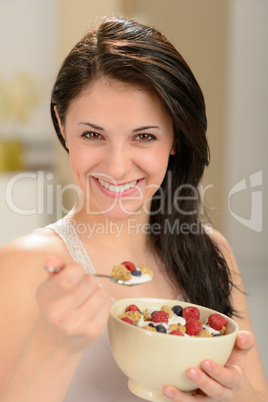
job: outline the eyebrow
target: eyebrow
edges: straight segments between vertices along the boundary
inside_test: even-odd
[[[144,126],[137,128],[131,131],[134,133],[150,129],[160,129],[160,127],[152,125],[147,125],[149,126]],[[78,124],[81,125],[86,125],[91,127],[97,130],[104,131],[104,128],[101,127],[89,122],[82,122]]]
[[[155,129],[161,129],[157,126],[152,126],[148,125],[150,126],[143,126],[139,128],[135,129],[132,131],[133,133],[146,130],[154,128]]]
[[[98,126],[92,123],[86,122],[82,122],[78,124],[81,125],[87,125],[97,130],[105,131],[104,130],[104,128]]]

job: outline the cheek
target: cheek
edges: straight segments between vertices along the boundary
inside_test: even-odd
[[[150,154],[145,157],[143,162],[145,170],[146,172],[152,176],[163,177],[164,177],[166,172],[169,159],[169,153],[160,153],[158,154],[150,155]]]
[[[69,150],[69,158],[70,164],[72,168],[73,169],[82,173],[86,171],[92,167],[95,163],[97,158],[97,152],[89,152],[82,147],[73,147],[75,148],[70,147]]]
[[[69,160],[72,171],[79,171],[83,170],[83,164],[84,166],[83,158],[79,157],[78,158],[78,154],[70,152],[69,155]]]
[[[69,155],[69,162],[72,175],[75,181],[78,185],[83,187],[85,185],[83,183],[87,182],[87,180],[86,176],[88,172],[89,168],[89,160],[91,160],[82,153],[76,152],[70,152]]]

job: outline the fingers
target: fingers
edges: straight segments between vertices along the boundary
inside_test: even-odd
[[[86,297],[90,296],[90,293],[96,289],[98,285],[96,278],[92,275],[85,274],[82,267],[78,264],[73,263],[66,265],[57,257],[51,256],[46,258],[45,263],[45,268],[47,269],[49,277],[49,281],[47,281],[45,285],[46,289],[46,294],[51,298],[61,298],[70,294],[73,301],[73,305],[77,306],[82,303]],[[47,291],[49,286],[49,292]]]
[[[58,268],[62,268],[64,265],[63,261],[59,258],[55,256],[49,256],[45,259],[44,263],[45,265],[57,267]]]
[[[196,395],[195,394],[195,392],[191,393],[187,393],[183,392],[172,386],[167,386],[163,388],[163,394],[168,398],[174,402],[193,402],[198,400],[202,400],[203,397]],[[193,396],[191,395],[195,395],[196,396]]]
[[[207,360],[201,363],[201,370],[193,368],[187,371],[186,376],[192,381],[205,393],[212,398],[230,399],[236,390],[242,387],[244,376],[244,369],[246,362],[246,357],[248,352],[255,345],[255,338],[252,333],[245,331],[241,331],[237,337],[235,346],[225,366],[225,368],[211,360]]]
[[[44,286],[43,293],[47,293],[39,302],[54,324],[58,324],[62,322],[70,322],[83,313],[83,311],[79,308],[88,302],[86,301],[91,301],[91,306],[92,310],[96,309],[97,305],[93,300],[94,293],[98,292],[100,288],[95,278],[91,275],[84,274],[80,269],[80,267],[75,266],[73,271],[68,268],[68,272],[63,272],[57,275],[55,279],[51,280],[47,287]],[[87,318],[89,317],[89,313],[87,311]]]
[[[254,334],[248,331],[239,331],[236,340],[236,345],[239,349],[247,352],[255,346],[256,340]]]
[[[110,310],[111,303],[111,299],[104,290],[98,287],[91,297],[91,298],[86,300],[86,302],[79,307],[77,317],[80,317],[77,321],[78,328],[83,328],[85,332],[90,339],[94,339],[103,332],[104,327],[107,322]],[[94,306],[94,308],[91,307]]]
[[[195,383],[197,387],[201,390],[208,396],[217,400],[232,400],[232,397],[236,389],[236,385],[240,378],[240,373],[230,370],[225,369],[225,368],[218,365],[214,362],[206,361],[201,364],[202,370],[196,368],[192,368],[186,371],[186,375],[189,379]]]
[[[60,258],[54,256],[50,256],[45,259],[44,264],[45,268],[50,267],[52,268],[53,266],[55,269],[56,270],[61,270],[64,266],[65,265]],[[49,270],[46,270],[49,272],[49,276],[52,276],[53,274],[53,272]]]
[[[61,271],[49,278],[49,280],[43,283],[38,290],[37,295],[37,299],[40,305],[47,309],[53,308],[53,314],[63,315],[65,311],[71,314],[72,310],[76,309],[88,300],[99,287],[97,280],[93,275],[85,274],[81,266],[77,264],[72,263],[60,270]]]
[[[81,266],[74,263],[69,264],[65,266],[60,260],[50,256],[44,263],[50,266],[57,267],[61,270],[57,273],[49,274],[49,278],[40,286],[37,292],[37,300],[40,307],[42,327],[49,338],[52,342],[63,345],[69,350],[79,350],[90,345],[98,336],[102,334],[108,319],[111,301],[107,293],[100,287],[98,282],[94,276],[89,274],[85,274]]]
[[[52,264],[50,266],[59,268],[60,270],[57,274],[53,273],[49,273],[49,279],[42,284],[38,290],[37,295],[38,300],[41,304],[48,301],[65,296],[68,292],[72,291],[85,276],[86,276],[81,266],[73,263],[66,266],[62,263],[61,263],[59,259],[55,260],[52,256],[51,259],[46,259],[45,264]]]
[[[200,378],[199,383],[200,385],[200,381],[203,381],[202,390],[207,393],[207,388],[213,380],[217,381],[220,387],[232,388],[236,386],[239,382],[242,372],[239,366],[235,365],[236,366],[229,366],[228,369],[219,365],[213,361],[208,360],[201,363],[201,367],[204,373],[208,375],[205,379]]]
[[[68,295],[68,299],[61,299],[61,305],[53,305],[53,311],[50,312],[50,319],[53,321],[54,325],[62,329],[69,336],[74,336],[81,335],[86,336],[91,339],[94,339],[102,333],[107,322],[110,309],[111,300],[104,290],[97,286],[92,290],[86,293],[82,304],[78,306],[73,306],[72,294]]]
[[[64,301],[65,306],[69,305],[66,323],[71,322],[72,324],[70,327],[77,333],[85,332],[90,338],[95,338],[103,332],[103,329],[108,319],[109,312],[110,310],[111,300],[107,293],[100,287],[95,277],[91,275],[85,275],[83,279],[78,284],[67,296]]]
[[[178,390],[174,387],[165,387],[162,392],[170,399],[175,402],[180,401],[188,402],[196,400],[205,400],[209,397],[215,400],[233,400],[236,391],[243,387],[244,377],[244,370],[247,354],[251,348],[255,345],[255,337],[251,332],[245,331],[240,331],[237,336],[236,343],[228,361],[224,367],[221,366],[215,362],[210,360],[203,361],[201,364],[201,369],[194,367],[187,370],[186,375],[196,386],[198,388],[198,392],[194,397],[186,394]]]
[[[51,289],[54,293],[55,297],[61,297],[71,295],[75,304],[76,305],[80,304],[83,300],[85,293],[89,293],[95,289],[98,285],[96,278],[91,275],[84,273],[83,269],[80,265],[76,264],[70,264],[53,277],[53,281],[51,281]]]
[[[165,387],[163,390],[164,395],[166,396],[174,402],[193,402],[198,400],[201,401],[206,401],[210,398],[216,401],[226,400],[233,400],[233,396],[234,392],[231,388],[225,387],[221,384],[216,381],[201,370],[197,368],[192,368],[186,371],[186,375],[196,386],[198,390],[195,395],[188,394],[179,390],[174,387]]]

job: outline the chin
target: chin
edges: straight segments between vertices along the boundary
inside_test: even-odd
[[[120,209],[114,208],[114,209],[107,213],[103,214],[108,220],[116,222],[126,221],[128,220],[133,221],[137,219],[139,220],[139,216],[140,217],[142,213],[141,210],[128,211],[124,211]]]

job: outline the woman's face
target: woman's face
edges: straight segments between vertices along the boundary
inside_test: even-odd
[[[126,219],[131,215],[149,214],[150,209],[150,200],[161,184],[165,175],[170,154],[173,153],[173,125],[171,119],[158,99],[148,92],[118,81],[103,80],[92,82],[88,87],[77,99],[72,102],[67,112],[64,127],[61,128],[69,153],[71,168],[75,180],[84,193],[86,202],[85,206],[87,214],[105,214],[109,219],[116,220]]]

